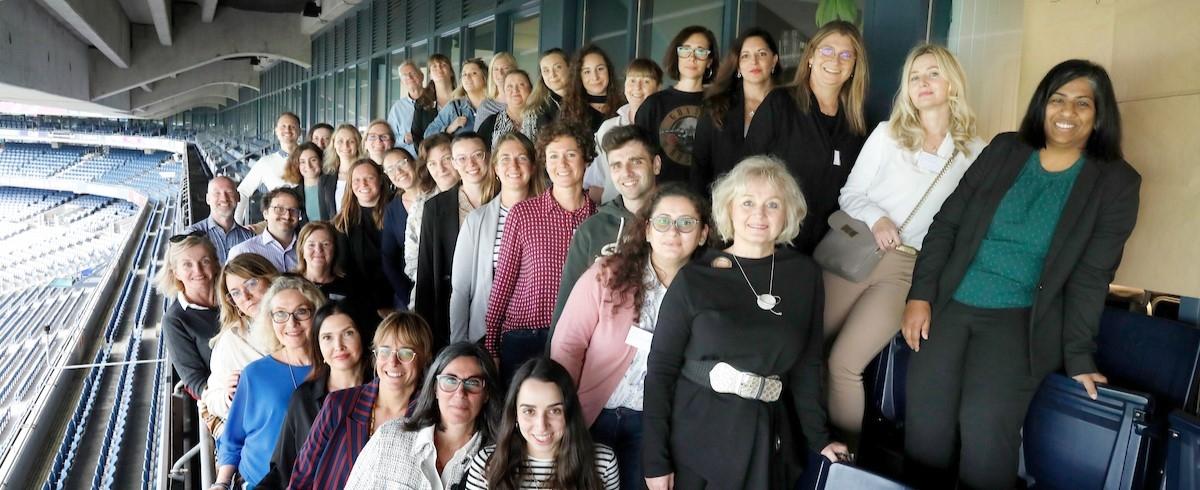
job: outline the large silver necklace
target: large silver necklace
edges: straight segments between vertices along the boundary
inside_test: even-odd
[[[774,257],[774,253],[771,254],[771,267],[770,280],[768,292],[764,294],[760,294],[756,291],[740,263],[736,255],[732,255],[734,260],[755,297],[757,305],[762,310],[770,312],[780,317],[783,313],[773,310],[781,302],[781,298],[773,294],[773,282],[775,261]]]

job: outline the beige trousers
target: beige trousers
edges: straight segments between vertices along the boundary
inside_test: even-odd
[[[846,434],[856,435],[861,432],[865,401],[862,374],[865,368],[899,330],[906,298],[910,288],[915,258],[895,251],[886,254],[868,278],[856,284],[829,272],[823,273],[825,290],[824,330],[826,341],[832,341],[829,359],[829,406],[830,419],[834,426]]]

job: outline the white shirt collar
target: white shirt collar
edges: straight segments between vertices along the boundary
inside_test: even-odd
[[[270,234],[269,230],[265,229],[260,235],[260,242],[265,245],[274,245],[282,248],[284,252],[291,250],[295,244],[297,239],[297,235],[293,233],[293,239],[285,248]]]
[[[196,305],[187,301],[185,294],[181,291],[177,293],[176,298],[178,303],[185,309],[191,309],[203,311],[210,310],[211,308]]]

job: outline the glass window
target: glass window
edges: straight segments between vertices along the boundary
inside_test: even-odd
[[[628,63],[629,43],[630,36],[628,26],[631,0],[589,0],[586,5],[585,26],[586,42],[597,45],[606,52],[611,59],[617,71],[623,73],[624,66]]]
[[[371,92],[370,87],[371,83],[370,68],[370,63],[364,62],[359,65],[358,70],[358,92],[359,96],[358,111],[358,115],[359,125],[365,128],[371,118]]]
[[[388,111],[394,103],[401,98],[402,86],[400,79],[399,70],[400,66],[405,59],[405,55],[404,51],[399,51],[390,54],[387,73],[388,85],[388,98],[386,106]]]
[[[385,118],[387,109],[387,101],[388,75],[387,56],[382,56],[373,60],[373,65],[374,75],[372,85],[373,105],[372,118]]]
[[[346,74],[345,70],[341,70],[335,75],[334,108],[334,112],[333,119],[339,123],[343,123],[348,122],[346,116]]]
[[[461,38],[458,32],[438,38],[437,52],[450,58],[453,71],[457,74],[461,65]]]
[[[325,94],[323,110],[324,112],[324,120],[335,127],[341,122],[335,115],[336,103],[334,96],[335,84],[334,76],[330,74],[325,76]]]
[[[519,66],[536,79],[538,75],[539,42],[540,16],[535,14],[530,16],[514,20],[513,26],[513,38],[512,42],[513,52]]]
[[[495,46],[495,23],[493,21],[471,28],[471,48],[472,52],[471,57],[476,58],[480,58],[488,62],[494,54]]]
[[[350,66],[345,70],[346,80],[345,88],[346,96],[345,108],[346,108],[344,119],[347,123],[357,125],[357,66]]]
[[[818,0],[757,0],[755,14],[756,24],[774,35],[780,51],[780,61],[784,69],[784,80],[791,80],[800,62],[800,58],[807,42],[818,28],[815,19]],[[865,0],[857,0],[861,19]]]
[[[410,58],[418,67],[424,76],[424,81],[429,82],[428,59],[430,54],[430,47],[427,41],[420,44],[411,46],[409,49]]]
[[[693,25],[709,26],[719,41],[723,36],[724,0],[646,0],[644,4],[643,17],[640,21],[641,36],[638,49],[641,55],[656,60],[662,60],[671,41],[681,28]],[[723,53],[713,53],[718,56]],[[724,45],[717,48],[724,49]]]

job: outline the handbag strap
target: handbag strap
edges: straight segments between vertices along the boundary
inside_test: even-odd
[[[901,232],[910,222],[928,197],[933,189],[945,174],[959,153],[958,149],[956,148],[939,173],[935,177],[918,202],[903,223],[898,227],[897,232]]]

